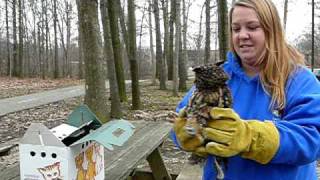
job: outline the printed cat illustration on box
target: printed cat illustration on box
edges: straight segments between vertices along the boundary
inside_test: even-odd
[[[38,168],[38,170],[42,175],[44,179],[45,180],[62,180],[62,178],[60,172],[60,162],[56,162],[56,163],[46,166],[42,168]]]

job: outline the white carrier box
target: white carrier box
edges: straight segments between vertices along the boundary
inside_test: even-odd
[[[121,146],[134,132],[133,125],[127,121],[123,120],[117,120],[111,121],[103,125],[100,122],[87,106],[83,105],[72,112],[68,119],[68,124],[62,124],[49,130],[44,124],[36,123],[31,124],[27,131],[21,140],[19,145],[20,163],[20,177],[24,180],[82,180],[103,180],[105,175],[104,170],[104,147],[113,151],[112,145]]]

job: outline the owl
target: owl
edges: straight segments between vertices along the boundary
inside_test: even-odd
[[[195,79],[194,83],[196,88],[186,108],[187,117],[195,118],[201,126],[205,127],[208,120],[210,120],[210,110],[214,107],[230,108],[232,105],[232,100],[231,93],[229,89],[226,84],[227,79],[228,81],[228,76],[221,67],[214,64],[210,64],[208,65],[198,66],[192,69],[195,73]]]
[[[228,108],[232,107],[232,98],[231,93],[226,83],[228,79],[228,76],[220,66],[216,64],[208,64],[210,65],[205,65],[194,67],[193,70],[195,73],[195,79],[194,84],[196,88],[188,104],[185,109],[185,115],[187,122],[185,129],[188,134],[192,136],[199,136],[201,133],[201,128],[207,126],[207,121],[211,119],[210,114],[210,110],[214,107]],[[216,169],[218,173],[217,179],[223,179],[223,175],[222,166],[225,166],[227,160],[223,158],[216,157],[215,164]],[[189,159],[192,164],[201,162],[204,158],[199,157],[194,154],[193,153]],[[208,142],[202,135],[204,143],[205,144]]]

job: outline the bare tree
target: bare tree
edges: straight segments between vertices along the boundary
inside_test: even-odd
[[[203,39],[202,30],[202,24],[203,12],[205,5],[204,3],[203,6],[202,6],[200,15],[199,28],[198,37],[197,35],[196,41],[197,57],[197,63],[200,64],[202,63],[200,63],[201,51],[201,44]]]
[[[112,46],[109,21],[109,17],[107,11],[108,4],[107,0],[101,0],[100,3],[100,9],[102,20],[103,29],[104,41],[104,53],[107,64],[107,71],[109,82],[110,92],[111,104],[110,117],[113,118],[118,118],[118,119],[122,117],[121,105],[120,100],[117,82],[117,79],[115,69],[115,65]]]
[[[18,76],[19,72],[18,65],[19,67],[18,58],[18,49],[17,34],[16,17],[16,0],[12,0],[12,26],[13,42],[13,53],[12,51],[13,57],[13,70],[12,75],[14,76]]]
[[[129,58],[128,57],[128,36],[127,27],[125,19],[125,0],[124,0],[122,4],[121,5],[121,0],[118,0],[116,4],[117,8],[118,15],[120,23],[120,26],[122,38],[120,40],[120,45],[123,56],[124,62],[127,62]]]
[[[138,66],[136,54],[136,29],[135,8],[134,0],[129,0],[131,1],[128,1],[128,46],[128,53],[130,65],[131,74],[132,88],[132,109],[140,109],[141,107],[140,96],[139,81]]]
[[[153,33],[152,16],[152,0],[149,0],[148,19],[149,17],[149,27],[150,43],[150,52],[152,68],[152,84],[155,85],[156,83],[156,66],[154,51],[153,46],[154,48],[153,41]]]
[[[175,38],[175,57],[173,63],[173,94],[174,96],[178,96],[178,63],[180,55],[180,50],[181,40],[180,42],[181,36],[181,27],[180,10],[180,0],[174,0],[176,1],[175,6],[175,15],[176,13],[175,24],[176,29]]]
[[[175,0],[171,0],[171,14],[169,24],[169,43],[168,57],[167,62],[168,76],[168,80],[172,80],[173,76],[173,56],[174,58],[173,52],[174,54],[173,48],[174,34],[174,30],[175,14]]]
[[[108,1],[108,11],[110,23],[110,27],[112,43],[114,55],[115,64],[117,77],[119,92],[121,101],[127,101],[126,91],[125,86],[125,82],[123,66],[123,60],[121,54],[121,46],[119,37],[118,18],[118,14],[116,8],[116,7],[120,5],[114,4],[118,2],[119,1],[109,0]]]
[[[72,14],[71,16],[72,8],[72,4],[66,0],[65,1],[66,6],[65,4],[66,9],[65,14],[65,22],[67,31],[66,34],[66,40],[67,40],[66,44],[65,53],[64,51],[65,57],[66,71],[66,75],[70,77],[71,75],[71,65],[70,54],[71,36],[71,24]]]
[[[164,37],[164,43],[163,41],[164,49],[164,53],[163,57],[166,64],[167,64],[167,68],[168,76],[169,78],[171,76],[171,80],[172,78],[172,72],[168,73],[170,72],[168,71],[172,71],[172,58],[170,64],[171,65],[169,68],[168,62],[170,58],[169,55],[169,29],[168,12],[168,0],[161,0],[162,6],[163,15],[163,19]],[[160,70],[161,63],[159,63],[158,68],[159,66],[158,71]],[[171,73],[171,75],[169,75],[170,73]]]
[[[283,27],[285,31],[286,29],[287,18],[288,10],[288,0],[284,0],[284,10],[283,23]]]
[[[121,0],[118,0],[116,4],[115,4],[117,7],[117,11],[119,14],[119,18],[122,36],[124,40],[126,49],[127,49],[128,45],[128,34],[126,25],[125,20],[124,9],[122,9]]]
[[[191,5],[190,1],[188,1],[188,7],[186,7],[186,1],[184,0],[182,0],[182,12],[183,16],[182,35],[182,42],[183,42],[181,46],[182,46],[180,58],[179,63],[179,90],[181,91],[185,91],[187,88],[186,82],[187,80],[187,64],[188,60],[187,49],[187,26],[188,18],[189,8]]]
[[[206,31],[205,42],[205,46],[204,63],[207,64],[208,64],[210,60],[210,37],[211,39],[210,33],[211,29],[210,28],[210,0],[206,0],[205,3],[205,7],[206,23]]]
[[[9,22],[8,7],[8,1],[10,0],[5,0],[5,10],[6,26],[6,37],[7,59],[7,76],[11,76],[11,68],[12,64],[11,66],[10,50],[9,32]]]
[[[57,23],[58,19],[57,14],[57,0],[53,0],[53,20],[54,26],[53,24],[54,30],[54,78],[58,78],[59,76],[59,69],[58,52],[58,47],[57,30]],[[79,35],[80,33],[80,27],[79,29]]]
[[[227,24],[227,2],[224,0],[217,0],[218,16],[218,24],[219,44],[219,54],[220,60],[225,60],[228,47],[228,43],[227,41],[228,37]]]
[[[141,59],[143,58],[142,47],[142,43],[143,29],[144,21],[146,13],[147,7],[146,9],[146,5],[144,5],[142,11],[142,15],[140,23],[139,38],[138,54],[138,59]],[[139,67],[142,67],[141,63],[143,62],[140,60],[138,64]],[[128,14],[129,18],[128,19],[128,23],[129,23],[130,17]]]
[[[165,72],[166,67],[165,66],[165,62],[162,55],[161,35],[160,28],[159,8],[158,4],[158,0],[154,0],[153,2],[154,6],[153,5],[154,9],[155,22],[156,30],[156,60],[157,62],[161,62],[160,74],[160,88],[161,90],[165,90],[166,88],[166,70]]]
[[[46,74],[46,76],[49,76],[49,30],[48,13],[48,8],[47,10],[48,5],[47,0],[42,0],[42,11],[44,17],[43,22],[43,27],[45,28],[44,37],[44,46],[45,50],[44,55],[44,67]]]
[[[40,60],[38,54],[39,47],[38,46],[38,41],[41,39],[38,39],[37,30],[38,23],[37,20],[38,9],[36,6],[36,1],[30,1],[30,6],[32,13],[33,26],[32,31],[32,39],[33,37],[32,46],[32,56],[31,61],[28,65],[27,67],[29,70],[28,69],[29,74],[27,75],[32,76],[40,72]],[[32,63],[33,65],[33,66],[31,65]]]
[[[86,93],[85,96],[85,102],[101,121],[106,122],[107,120],[107,100],[104,73],[103,67],[101,65],[103,61],[103,57],[101,45],[101,38],[99,30],[100,30],[99,26],[97,9],[98,7],[96,0],[85,0],[87,1],[79,0],[79,11],[81,19],[80,24],[81,29],[83,36],[84,53],[85,59],[85,88]]]

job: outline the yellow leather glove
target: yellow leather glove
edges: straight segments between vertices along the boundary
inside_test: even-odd
[[[201,128],[194,118],[194,120],[188,120],[188,122],[185,116],[186,114],[183,109],[182,111],[180,111],[179,115],[175,120],[173,129],[174,129],[177,138],[182,149],[186,151],[190,151],[195,153],[196,155],[201,156],[203,157],[207,155],[205,148],[203,144],[204,143],[204,139],[202,136],[201,132]],[[188,127],[192,127],[195,131],[193,135],[188,132]]]
[[[213,119],[208,122],[208,127],[203,129],[204,136],[212,142],[206,143],[206,151],[211,154],[222,157],[230,157],[239,154],[241,155],[241,157],[253,160],[262,164],[266,164],[271,160],[278,150],[280,141],[279,137],[279,133],[277,129],[273,123],[269,121],[264,122],[256,120],[251,120],[245,121],[240,119],[239,115],[229,108],[211,108],[210,114]]]

